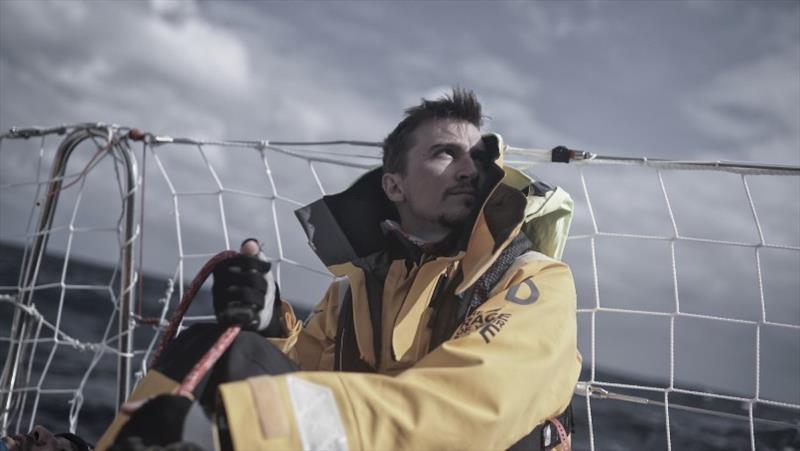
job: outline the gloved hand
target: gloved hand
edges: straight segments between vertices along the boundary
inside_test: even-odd
[[[109,449],[114,451],[149,450],[155,447],[166,447],[171,444],[168,449],[197,450],[212,450],[214,441],[211,421],[205,414],[199,404],[183,396],[173,395],[159,395],[147,401],[134,411],[117,436],[114,445]]]
[[[249,238],[242,243],[242,254],[222,262],[213,271],[214,280],[212,290],[215,313],[220,325],[227,326],[236,324],[241,325],[243,329],[257,331],[267,336],[278,337],[283,335],[280,324],[280,298],[278,285],[271,271],[271,265],[263,254],[258,250],[257,241]]]

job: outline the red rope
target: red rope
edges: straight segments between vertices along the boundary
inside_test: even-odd
[[[556,429],[559,435],[560,443],[565,451],[571,451],[571,444],[569,441],[568,435],[564,427],[558,419],[555,418],[546,420],[553,425]]]
[[[178,328],[186,312],[197,293],[205,281],[219,263],[230,258],[234,257],[240,253],[231,250],[227,250],[219,253],[209,259],[194,278],[189,288],[184,294],[178,306],[175,310],[156,350],[151,365],[155,364],[163,351],[176,334]]]
[[[137,315],[141,318],[143,305],[145,277],[142,270],[143,266],[144,245],[145,233],[145,198],[147,179],[147,161],[146,157],[147,153],[147,145],[143,143],[142,150],[142,162],[141,185],[140,210],[140,216],[139,220],[140,228],[138,262],[139,285],[138,289],[137,306]]]
[[[156,363],[162,352],[173,338],[182,319],[200,288],[219,262],[238,256],[238,252],[229,250],[220,252],[207,261],[195,277],[172,316],[154,355],[152,363]],[[198,384],[233,342],[241,331],[241,325],[234,325],[227,328],[214,344],[195,365],[186,376],[179,387],[175,389],[174,394],[194,399],[193,392]],[[147,399],[136,402],[125,402],[121,407],[122,412],[130,415],[145,403]]]
[[[181,385],[175,392],[175,394],[187,397],[193,399],[193,391],[201,380],[233,342],[236,338],[241,330],[241,325],[234,325],[227,328],[226,330],[187,375],[184,379]]]

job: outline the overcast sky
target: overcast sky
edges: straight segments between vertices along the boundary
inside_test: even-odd
[[[476,90],[490,117],[486,128],[501,133],[511,145],[547,148],[560,144],[608,155],[697,160],[736,160],[800,165],[800,1],[747,1],[377,2],[108,2],[7,0],[0,2],[0,128],[98,121],[132,126],[158,134],[188,137],[285,140],[348,139],[381,140],[401,117],[403,108],[457,85]],[[677,251],[683,306],[690,311],[757,319],[759,315],[752,249],[716,250],[684,244]],[[739,176],[667,173],[665,180],[681,235],[755,243],[758,236]],[[672,300],[671,263],[666,243],[598,241],[598,257],[601,268],[601,299],[611,305],[669,310]],[[654,171],[616,169],[586,173],[600,230],[668,236],[673,230]],[[800,185],[796,178],[754,178],[751,185],[768,242],[800,246]],[[799,252],[765,253],[769,315],[800,325]],[[146,211],[145,252],[148,270],[172,273],[176,264],[161,253],[176,248],[169,192],[155,171],[148,199],[161,199]],[[215,200],[186,200],[181,207],[185,253],[214,252],[223,248]],[[649,360],[650,373],[664,374],[667,330],[644,320],[630,323],[631,333],[658,335],[652,349],[635,349],[624,333],[601,346],[597,356],[611,366],[635,355]],[[0,239],[11,240],[24,231],[34,193],[22,189],[0,197]],[[306,167],[275,156],[274,171],[279,190],[304,203],[319,195]],[[230,152],[208,153],[226,187],[244,181],[266,187],[259,159],[239,160]],[[7,139],[0,155],[0,184],[35,179],[36,141],[24,156]],[[183,190],[199,189],[210,179],[199,156],[167,152],[165,146],[163,161]],[[565,186],[577,200],[575,234],[592,231],[587,205],[574,169],[543,167],[532,172]],[[227,212],[232,239],[275,233],[262,205],[250,211],[243,201],[241,209]],[[781,389],[772,396],[800,403],[800,357],[777,362],[765,379]],[[583,308],[594,305],[589,249],[585,241],[574,241],[566,255],[575,271]],[[752,374],[714,371],[715,362],[686,378],[744,393],[752,386]],[[281,205],[283,240],[290,258],[316,265],[291,216],[292,205]],[[82,210],[90,225],[104,224],[111,196],[87,193]],[[753,353],[732,348],[720,353],[719,367],[753,367]],[[800,334],[779,330],[773,338],[781,354],[800,355]],[[314,304],[324,280],[286,288],[305,305]],[[322,174],[338,190],[356,173],[323,165]],[[752,342],[752,329],[738,328],[728,342]],[[688,323],[685,337],[701,337],[710,329]],[[76,255],[102,259],[90,246],[75,250]],[[629,288],[646,279],[644,295]],[[710,262],[738,262],[723,267]]]
[[[794,1],[531,2],[179,2],[159,1],[145,2],[17,1],[2,2],[2,106],[0,122],[3,126],[103,120],[176,135],[307,139],[341,136],[379,140],[400,117],[402,107],[454,84],[476,89],[493,119],[490,125],[516,144],[549,146],[556,141],[614,154],[669,158],[714,157],[799,164],[798,121],[800,114],[798,3]]]

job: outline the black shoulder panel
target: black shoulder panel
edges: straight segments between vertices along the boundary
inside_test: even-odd
[[[383,233],[379,224],[386,219],[398,219],[395,207],[387,198],[381,186],[382,170],[378,168],[364,175],[353,185],[341,193],[325,196],[321,199],[295,212],[304,229],[314,250],[326,266],[343,263],[378,252],[385,247]]]

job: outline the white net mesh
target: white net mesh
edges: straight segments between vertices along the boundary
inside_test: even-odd
[[[166,319],[200,267],[221,249],[236,249],[243,238],[258,237],[276,268],[283,296],[302,311],[315,304],[332,278],[309,249],[292,211],[324,194],[341,190],[366,169],[379,164],[378,151],[365,143],[271,143],[263,141],[201,141],[148,135],[142,143],[128,141],[126,128],[87,125],[7,134],[0,141],[0,243],[3,249],[0,265],[0,348],[6,362],[2,384],[4,430],[23,431],[40,422],[54,429],[71,429],[94,441],[114,414],[120,356],[130,357],[132,382],[142,376]],[[576,449],[720,447],[768,448],[800,444],[800,235],[798,231],[800,179],[798,169],[751,165],[705,164],[595,158],[569,164],[542,163],[544,152],[512,148],[510,163],[569,191],[576,202],[576,214],[565,258],[574,271],[579,297],[579,343],[585,362],[576,398]],[[51,223],[42,234],[36,230],[53,178],[49,174],[64,131],[95,130],[78,144],[67,164]],[[203,290],[184,321],[212,321],[209,293]],[[118,328],[119,311],[127,294],[133,294],[132,319]],[[126,282],[125,245],[133,251],[132,279]],[[136,211],[129,211],[122,200],[136,194]],[[36,259],[38,241],[47,236],[43,259]],[[124,155],[135,156],[136,171],[130,172]],[[125,346],[128,328],[133,332],[130,352]],[[125,182],[130,173],[135,181],[131,189]],[[24,333],[12,325],[25,323]]]

